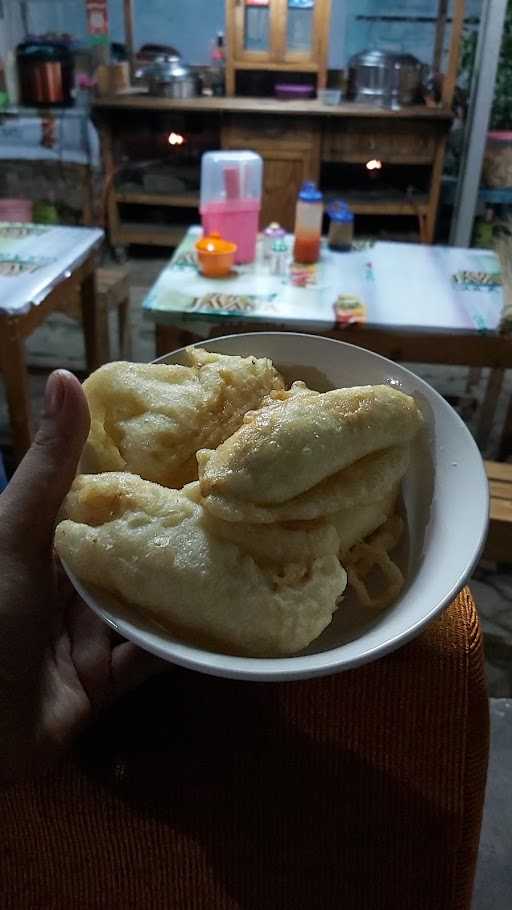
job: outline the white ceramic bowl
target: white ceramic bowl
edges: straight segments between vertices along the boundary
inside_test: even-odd
[[[480,454],[467,428],[452,408],[428,384],[403,367],[367,350],[321,337],[288,333],[258,333],[217,338],[201,345],[215,352],[270,357],[289,380],[303,379],[322,392],[327,388],[392,382],[417,399],[425,418],[425,431],[415,445],[411,467],[403,483],[403,500],[409,530],[408,544],[399,556],[408,581],[397,601],[384,612],[372,613],[361,608],[351,594],[345,599],[327,630],[304,653],[290,658],[264,659],[237,657],[209,651],[185,643],[160,630],[133,608],[124,608],[95,589],[85,587],[71,574],[72,580],[85,601],[124,637],[169,661],[209,674],[252,680],[285,680],[327,675],[374,660],[410,640],[452,600],[466,582],[484,544],[488,519],[488,487]],[[181,362],[182,350],[161,359],[165,362]]]

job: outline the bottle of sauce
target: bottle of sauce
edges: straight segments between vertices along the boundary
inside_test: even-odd
[[[340,199],[330,204],[327,208],[327,212],[330,217],[330,222],[328,238],[328,244],[330,249],[340,252],[346,252],[351,250],[353,241],[354,229],[354,216],[348,205]]]
[[[318,261],[320,252],[321,233],[323,210],[323,197],[321,193],[313,182],[305,182],[302,187],[297,202],[295,226],[295,237],[293,255],[296,262],[303,264],[312,264]]]

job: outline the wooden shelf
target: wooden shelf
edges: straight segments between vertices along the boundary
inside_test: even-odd
[[[344,102],[338,105],[326,105],[317,100],[295,101],[282,101],[276,98],[262,97],[214,97],[210,98],[200,97],[184,100],[155,97],[142,90],[139,94],[122,94],[96,99],[93,106],[94,110],[118,109],[123,110],[146,110],[233,113],[275,114],[297,116],[335,118],[345,118],[350,117],[383,120],[422,119],[451,122],[453,116],[450,110],[442,108],[432,108],[422,105],[403,107],[398,111],[350,102]]]
[[[114,195],[115,199],[118,203],[131,204],[195,208],[199,207],[199,193],[177,194],[160,194],[154,193],[125,191],[116,191]]]
[[[156,224],[129,222],[122,222],[119,228],[116,232],[115,241],[115,245],[123,245],[134,244],[164,246],[176,247],[180,243],[190,225]]]
[[[422,195],[411,199],[404,197],[398,199],[396,195],[384,196],[377,198],[366,198],[362,195],[355,195],[338,193],[348,204],[355,214],[366,215],[373,215],[377,214],[390,215],[406,215],[417,216],[418,213],[425,214],[428,209],[428,198]]]

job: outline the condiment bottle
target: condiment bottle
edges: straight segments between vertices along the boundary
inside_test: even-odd
[[[284,239],[286,235],[285,230],[276,222],[271,222],[263,233],[263,255],[265,260],[270,260],[273,246],[275,239]]]
[[[323,197],[321,193],[313,182],[305,182],[299,194],[296,211],[295,230],[295,240],[293,253],[294,259],[297,263],[310,264],[317,262],[319,258],[323,209]]]
[[[284,237],[277,237],[274,241],[272,246],[270,262],[270,271],[272,275],[285,275],[287,270],[288,252],[287,245]]]
[[[332,203],[328,206],[327,211],[330,217],[330,222],[328,240],[328,244],[330,249],[341,252],[350,251],[352,246],[354,229],[354,215],[346,203],[340,200]]]

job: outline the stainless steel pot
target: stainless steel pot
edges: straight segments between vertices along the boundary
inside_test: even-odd
[[[361,103],[367,103],[379,106],[387,106],[390,102],[393,71],[393,59],[391,54],[377,50],[367,50],[353,56],[349,62],[349,72],[348,95],[352,100]]]
[[[352,57],[349,62],[349,97],[356,102],[373,104],[378,106],[394,108],[415,103],[419,93],[424,67],[412,54],[393,54],[377,50],[367,50]]]
[[[196,97],[199,93],[199,81],[188,66],[181,61],[179,57],[169,56],[161,56],[148,66],[137,72],[136,76],[141,76],[147,80],[149,93],[156,96],[177,99],[185,99]]]

